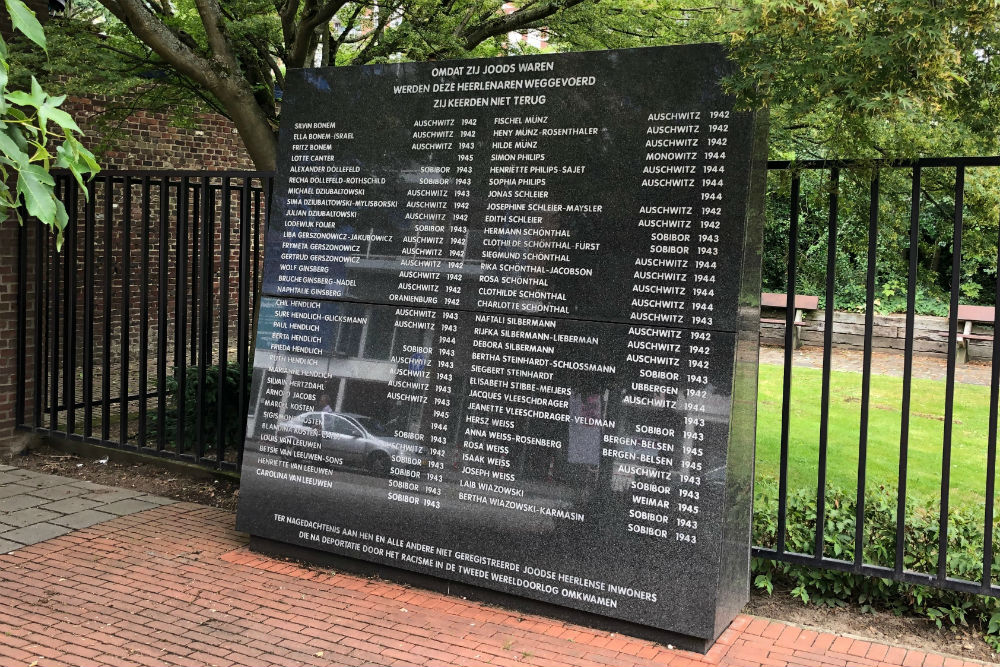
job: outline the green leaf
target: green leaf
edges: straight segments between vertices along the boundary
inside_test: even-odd
[[[5,97],[10,103],[25,106],[36,106],[34,103],[34,99],[27,93],[23,91],[13,91],[6,94]]]
[[[773,583],[770,575],[760,574],[755,579],[754,583],[755,587],[759,588],[766,589],[769,595],[773,593]]]
[[[49,119],[65,130],[70,130],[82,134],[82,130],[78,126],[70,115],[64,111],[53,106],[50,99],[38,107],[38,116],[39,124],[45,129]]]
[[[56,209],[56,200],[53,193],[54,181],[51,175],[38,164],[30,164],[20,170],[17,186],[18,193],[22,196],[26,208],[29,214],[38,218],[41,222],[50,226],[55,225]]]
[[[14,91],[7,93],[5,97],[12,103],[17,105],[33,107],[39,109],[45,104],[48,97],[33,75],[31,81],[31,92],[19,91]]]
[[[26,4],[21,0],[4,0],[14,28],[22,32],[25,36],[43,49],[46,49],[46,40],[43,29],[36,17],[34,12],[28,8]]]
[[[56,204],[55,219],[55,228],[61,233],[67,227],[69,220],[68,214],[63,203],[57,199],[55,199]]]
[[[0,131],[0,153],[10,159],[13,165],[19,170],[29,163],[29,157],[5,131]]]

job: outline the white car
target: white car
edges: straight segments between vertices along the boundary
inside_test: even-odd
[[[344,458],[344,465],[364,468],[378,476],[388,476],[392,463],[400,457],[419,461],[419,465],[425,464],[426,448],[409,440],[395,437],[392,431],[372,417],[353,413],[307,412],[280,424],[279,431],[292,431],[301,437],[306,434],[318,440],[324,452]]]

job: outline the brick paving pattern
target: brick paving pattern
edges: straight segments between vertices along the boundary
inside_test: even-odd
[[[232,513],[180,502],[115,518],[0,555],[0,664],[42,667],[106,665],[190,666],[229,665],[497,665],[503,667],[579,667],[585,665],[699,665],[831,667],[979,665],[983,664],[814,631],[764,619],[741,615],[705,656],[574,624],[510,611],[391,583],[310,568],[254,554],[246,548],[246,536],[234,531]]]

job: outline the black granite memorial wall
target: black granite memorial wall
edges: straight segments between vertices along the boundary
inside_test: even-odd
[[[697,648],[717,637],[747,600],[755,413],[761,219],[766,131],[760,116],[735,111],[719,82],[732,70],[717,44],[524,57],[289,71],[255,354],[252,405],[243,465],[238,527],[251,535],[504,592],[688,636]]]

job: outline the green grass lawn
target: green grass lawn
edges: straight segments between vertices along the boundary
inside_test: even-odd
[[[987,386],[956,384],[952,444],[950,496],[952,507],[981,505],[985,499],[987,441],[989,420],[990,390]],[[908,469],[908,495],[915,500],[937,500],[941,492],[945,382],[916,379],[912,384]],[[822,375],[819,369],[797,367],[793,369],[789,447],[789,489],[805,488],[815,490],[817,485]],[[862,374],[834,371],[831,375],[831,390],[827,468],[827,483],[849,490],[857,487]],[[900,443],[902,378],[874,374],[871,379],[871,404],[868,434],[867,479],[869,488],[880,485],[897,487]],[[781,424],[783,366],[762,364],[760,368],[756,462],[758,478],[778,479]]]

